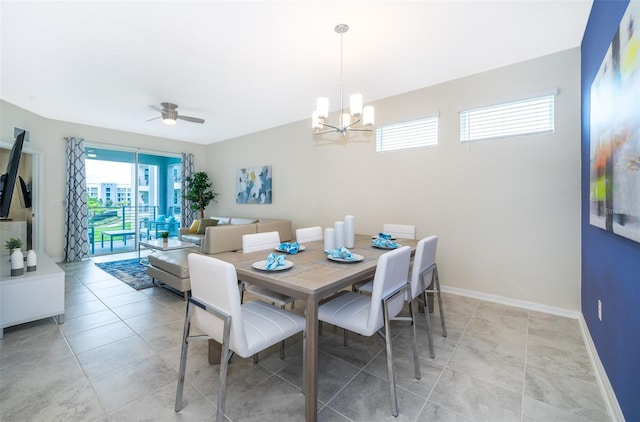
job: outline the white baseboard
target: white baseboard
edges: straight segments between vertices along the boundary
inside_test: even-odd
[[[449,293],[516,307],[570,318],[578,320],[584,342],[591,362],[594,369],[594,373],[609,415],[614,422],[624,422],[625,419],[618,402],[605,370],[600,359],[583,316],[581,312],[524,301],[475,291],[446,286],[441,286],[441,291]]]
[[[625,419],[607,375],[598,354],[584,317],[581,315],[579,319],[579,323],[591,362],[593,366],[595,375],[608,411],[612,421],[617,422],[624,422]]]
[[[501,296],[447,286],[441,285],[441,291],[454,294],[506,305],[565,317],[574,319],[578,319],[582,316],[581,312],[577,311],[535,303]]]

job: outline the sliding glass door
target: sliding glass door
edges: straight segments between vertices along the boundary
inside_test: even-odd
[[[168,231],[171,237],[177,237],[180,224],[180,183],[179,179],[181,163],[180,157],[165,156],[157,154],[108,149],[101,147],[86,147],[87,192],[89,231],[92,255],[97,255],[132,251],[136,250],[138,242],[159,237],[161,232]]]

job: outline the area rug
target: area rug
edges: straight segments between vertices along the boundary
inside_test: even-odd
[[[110,274],[137,290],[153,287],[152,278],[148,276],[146,272],[147,266],[141,263],[139,259],[129,259],[102,263],[96,263],[95,265]]]

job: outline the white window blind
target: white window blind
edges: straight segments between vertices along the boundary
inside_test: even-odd
[[[553,132],[554,128],[554,95],[529,99],[469,110],[460,112],[460,142],[466,142],[520,135]]]
[[[432,116],[415,120],[379,126],[376,129],[376,152],[383,152],[437,145],[438,133],[438,116]]]

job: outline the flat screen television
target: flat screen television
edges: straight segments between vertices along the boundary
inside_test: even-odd
[[[9,215],[12,197],[18,174],[18,169],[24,141],[25,133],[24,131],[18,135],[9,155],[5,173],[0,178],[0,218],[6,219]]]

